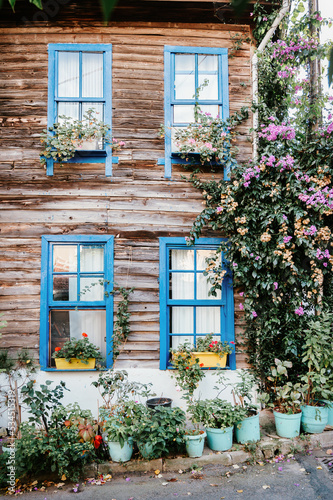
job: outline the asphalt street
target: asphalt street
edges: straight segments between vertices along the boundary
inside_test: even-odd
[[[25,492],[18,496],[27,500],[72,500],[76,497],[80,500],[171,500],[187,498],[191,500],[253,500],[333,500],[333,472],[330,472],[330,461],[333,456],[327,455],[326,450],[320,450],[308,455],[302,455],[290,456],[250,465],[241,464],[226,467],[221,465],[207,466],[201,470],[181,471],[162,473],[157,475],[153,473],[130,473],[107,479],[103,485],[90,479],[77,485],[65,483],[61,488],[57,488],[53,485],[43,491],[38,491]],[[0,498],[9,498],[2,495]]]

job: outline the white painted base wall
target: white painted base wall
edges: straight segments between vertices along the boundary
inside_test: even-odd
[[[90,409],[96,419],[98,412],[98,407],[103,405],[103,400],[100,395],[97,388],[91,385],[92,382],[97,380],[99,372],[88,371],[86,372],[75,372],[57,371],[51,372],[39,371],[34,376],[37,385],[43,383],[47,380],[54,381],[50,387],[55,387],[60,381],[64,381],[69,391],[65,391],[63,400],[62,401],[64,405],[71,403],[77,402],[82,409]],[[161,396],[173,399],[172,406],[179,406],[185,410],[186,406],[184,400],[181,399],[182,392],[176,390],[176,385],[175,381],[172,377],[172,370],[163,371],[158,369],[150,369],[128,368],[129,380],[137,381],[143,383],[152,383],[152,390],[158,398]],[[216,371],[207,371],[206,376],[200,383],[198,388],[195,393],[195,398],[207,399],[216,397],[218,393],[214,388],[217,382]],[[231,383],[235,383],[238,379],[239,370],[225,372]],[[231,391],[232,389],[228,388],[220,394],[220,398],[233,402]],[[7,427],[7,411],[0,414],[0,427]],[[5,377],[0,374],[0,384],[2,388],[5,384]],[[22,419],[27,420],[27,412],[22,409]],[[4,408],[0,408],[1,413]]]

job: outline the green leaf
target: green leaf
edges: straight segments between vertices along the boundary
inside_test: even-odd
[[[102,8],[103,18],[105,22],[108,22],[110,18],[112,12],[118,0],[100,0],[101,8]]]
[[[13,12],[15,12],[15,6],[16,0],[8,0],[10,5],[12,8]],[[1,4],[0,6],[1,8]]]
[[[31,3],[40,9],[43,10],[42,0],[29,0],[30,4]]]

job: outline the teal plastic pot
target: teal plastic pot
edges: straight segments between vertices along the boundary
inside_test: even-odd
[[[326,426],[328,422],[328,406],[317,406],[305,405],[300,408],[302,409],[301,426],[303,431],[309,433],[319,433],[323,432],[323,431]]]
[[[236,423],[234,427],[235,431],[235,438],[237,443],[245,444],[251,442],[256,442],[260,440],[260,433],[259,416],[259,412],[258,414],[248,417],[245,419]]]
[[[193,458],[197,457],[201,457],[203,453],[204,445],[206,436],[206,432],[202,431],[202,433],[201,434],[193,435],[185,435],[184,437],[185,441],[186,449],[188,456]]]
[[[210,428],[206,428],[207,438],[207,443],[209,448],[214,451],[225,451],[229,450],[232,446],[233,436],[233,426],[222,429]]]
[[[278,436],[286,438],[293,438],[299,436],[301,423],[302,412],[294,414],[286,414],[278,412],[274,410],[273,412],[275,420],[276,431]]]
[[[120,443],[115,441],[108,441],[108,445],[110,454],[112,461],[117,462],[126,462],[130,460],[132,456],[133,450],[133,440],[134,439],[130,438],[126,441],[125,440],[123,447],[121,447]]]

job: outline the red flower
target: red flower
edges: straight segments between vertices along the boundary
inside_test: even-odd
[[[187,369],[189,369],[188,365],[186,368]]]
[[[204,363],[200,363],[200,365],[198,366],[203,367],[204,365]]]
[[[86,338],[89,336],[85,333],[82,333],[82,336]]]
[[[235,344],[235,342],[234,341],[230,341],[230,344]]]
[[[56,347],[55,350],[57,352],[58,352],[62,349],[60,347]]]
[[[95,449],[98,449],[103,439],[101,435],[96,435],[94,439],[94,445]]]

